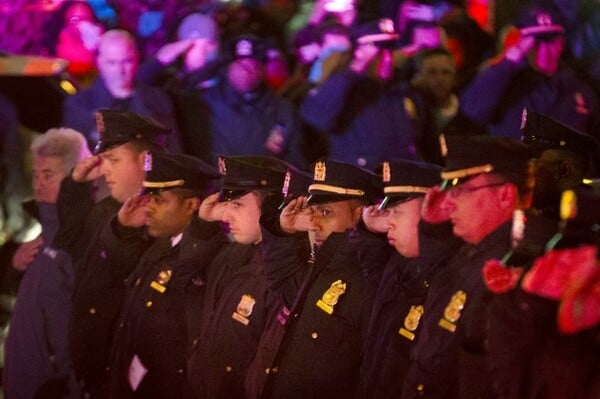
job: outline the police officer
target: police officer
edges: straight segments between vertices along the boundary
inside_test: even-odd
[[[206,281],[206,292],[203,308],[198,310],[203,313],[202,322],[189,361],[189,378],[195,398],[245,398],[244,380],[248,366],[254,354],[270,308],[266,277],[261,255],[262,247],[262,235],[259,222],[261,215],[276,212],[282,200],[281,191],[285,174],[290,166],[275,158],[256,156],[219,156],[219,166],[222,177],[222,188],[220,192],[207,198],[202,204],[198,215],[206,222],[222,222],[226,227],[230,241],[210,263]]]
[[[530,169],[531,149],[524,144],[511,139],[479,136],[461,137],[447,137],[446,153],[447,169],[441,173],[446,191],[432,189],[426,198],[423,216],[426,221],[450,220],[453,226],[453,233],[466,242],[451,257],[432,281],[424,306],[426,310],[422,318],[419,337],[414,347],[402,397],[453,398],[481,397],[491,393],[492,387],[487,371],[486,344],[486,306],[489,301],[489,295],[481,277],[481,270],[488,259],[502,257],[511,247],[511,221],[515,210],[529,207],[533,185]]]
[[[126,293],[111,353],[108,398],[163,398],[182,397],[187,388],[185,369],[189,336],[188,327],[191,324],[186,315],[200,310],[188,306],[203,288],[202,279],[208,262],[224,241],[219,235],[219,227],[212,225],[202,227],[190,226],[203,198],[212,191],[212,181],[220,176],[216,169],[200,160],[186,155],[149,152],[144,160],[146,173],[141,195],[128,198],[105,232],[108,262],[138,261],[135,269],[126,280]],[[149,248],[145,249],[143,242],[148,241],[144,233],[154,239]]]
[[[72,309],[69,332],[69,344],[75,371],[83,386],[84,392],[94,397],[101,396],[105,385],[107,360],[110,342],[113,334],[113,324],[119,313],[124,293],[123,279],[131,272],[136,263],[112,264],[107,261],[105,246],[100,237],[102,228],[119,209],[122,202],[140,190],[144,177],[144,154],[149,149],[160,150],[164,148],[168,129],[154,121],[126,111],[102,110],[97,115],[97,126],[101,136],[94,155],[78,163],[69,176],[63,180],[57,204],[60,218],[60,227],[55,239],[58,247],[67,250],[73,257],[76,271],[73,290]],[[94,204],[93,182],[102,176],[105,180],[111,195]]]
[[[263,219],[264,259],[270,286],[277,302],[274,309],[277,313],[270,318],[248,373],[247,386],[249,398],[307,398],[352,397],[355,392],[362,353],[361,349],[365,336],[373,295],[363,277],[354,252],[347,239],[346,231],[357,223],[364,204],[369,203],[377,196],[377,178],[372,173],[352,165],[329,160],[315,163],[312,183],[309,188],[310,197],[300,197],[290,202],[273,225]],[[312,239],[317,248],[314,257],[305,251],[298,251],[299,238],[295,235],[299,230],[298,216],[304,213],[307,202],[310,206]]]
[[[359,259],[364,272],[377,287],[377,293],[370,321],[363,361],[361,368],[359,398],[387,398],[400,396],[409,359],[409,352],[413,344],[418,338],[419,321],[424,311],[423,307],[430,281],[444,257],[448,257],[461,242],[451,234],[451,223],[433,224],[420,223],[421,208],[426,191],[431,187],[440,183],[440,166],[404,160],[383,162],[381,166],[384,198],[379,207],[382,211],[377,212],[373,205],[363,212],[364,228],[357,228],[357,233],[350,241],[358,247]]]
[[[552,118],[528,109],[523,109],[521,130],[523,134],[522,141],[530,145],[538,151],[535,175],[536,182],[533,201],[533,206],[540,214],[559,220],[559,206],[561,193],[565,190],[583,187],[583,180],[594,176],[598,172],[597,167],[599,152],[598,142],[594,137],[576,130]]]
[[[390,47],[398,37],[393,28],[392,20],[383,19],[375,23],[357,27],[353,59],[348,66],[333,74],[323,83],[312,91],[304,98],[300,110],[303,121],[320,131],[327,133],[329,140],[329,157],[360,167],[372,169],[385,160],[395,158],[418,159],[416,144],[416,137],[420,131],[421,119],[413,97],[409,93],[390,84],[392,69]],[[377,71],[376,64],[381,61],[385,67]]]
[[[460,101],[464,114],[473,120],[488,126],[491,135],[520,138],[519,126],[521,111],[525,107],[552,117],[580,131],[597,137],[599,124],[598,113],[598,99],[592,88],[576,77],[573,71],[560,65],[560,59],[564,46],[564,27],[558,20],[554,11],[537,7],[533,7],[515,22],[514,34],[516,43],[510,46],[496,58],[491,60],[485,69],[481,71],[463,91]]]

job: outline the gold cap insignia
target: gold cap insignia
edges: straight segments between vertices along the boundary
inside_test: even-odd
[[[404,320],[404,326],[399,330],[399,334],[412,341],[415,337],[414,330],[415,332],[418,327],[420,319],[424,312],[424,307],[420,305],[418,306],[411,306],[408,314]]]
[[[239,56],[247,56],[251,55],[253,51],[253,47],[252,44],[249,40],[243,39],[245,40],[240,40],[236,45],[236,55]]]
[[[405,97],[403,103],[406,114],[410,119],[416,119],[417,115],[417,111],[416,106],[412,99]]]
[[[442,156],[442,157],[446,157],[448,152],[448,149],[446,141],[445,136],[444,134],[440,134],[438,138],[440,147],[440,152]]]
[[[321,161],[320,161],[315,164],[314,173],[314,180],[317,181],[325,181],[326,177],[326,166],[325,162]]]
[[[101,112],[96,112],[95,114],[95,118],[96,126],[98,131],[102,136],[105,132],[105,126],[103,116]]]
[[[451,332],[455,332],[456,328],[456,323],[460,318],[462,309],[463,309],[467,299],[467,293],[459,289],[452,297],[445,309],[443,318],[439,321],[438,325],[443,328]]]
[[[384,18],[379,20],[379,28],[381,32],[386,33],[394,33],[394,25],[392,20],[388,18]]]
[[[383,183],[389,183],[391,180],[391,170],[389,162],[385,161],[383,164],[382,171],[382,179]]]
[[[282,189],[282,193],[286,198],[288,195],[290,182],[291,180],[291,172],[288,170],[286,173]]]
[[[249,321],[248,317],[252,314],[254,305],[256,304],[256,301],[251,295],[243,294],[240,301],[237,306],[236,311],[232,314],[232,318],[237,321],[244,325],[248,325]]]
[[[227,171],[225,159],[223,157],[219,157],[218,160],[218,169],[220,174],[223,175],[227,175]]]
[[[522,112],[521,119],[521,123],[520,128],[521,130],[525,128],[527,121],[527,114],[528,116],[527,108],[524,108]]]
[[[152,154],[150,153],[146,153],[144,159],[144,171],[147,172],[151,171],[152,169]]]
[[[328,314],[332,314],[334,310],[334,306],[336,305],[338,301],[340,296],[344,294],[346,290],[346,284],[341,281],[342,280],[337,280],[331,284],[331,285],[323,295],[322,298],[317,301],[317,306]]]

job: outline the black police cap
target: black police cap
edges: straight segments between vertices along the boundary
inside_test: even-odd
[[[293,168],[289,168],[285,175],[282,189],[283,201],[279,208],[282,208],[294,199],[300,196],[308,196],[308,189],[312,181],[312,175],[306,172]]]
[[[446,168],[441,173],[441,178],[447,180],[442,187],[450,188],[448,184],[455,185],[462,183],[467,179],[483,173],[497,173],[512,176],[520,176],[524,178],[530,173],[530,161],[534,156],[533,150],[526,144],[517,140],[503,137],[483,136],[469,136],[459,135],[446,137],[442,136],[440,142],[442,155],[446,157]]]
[[[551,38],[564,34],[565,30],[561,20],[559,11],[549,6],[543,7],[532,7],[526,10],[523,14],[519,16],[515,22],[515,24],[520,30],[521,35],[526,36],[533,36],[539,39]]]
[[[378,209],[384,209],[395,204],[415,198],[420,196],[424,196],[429,188],[441,184],[440,174],[442,170],[440,166],[428,163],[405,160],[385,161],[377,170],[381,175],[383,184],[384,197]]]
[[[598,150],[598,143],[595,138],[587,134],[578,131],[550,117],[538,113],[530,109],[524,108],[522,116],[521,130],[523,134],[521,140],[534,148],[542,151],[548,149],[562,149],[571,151],[579,154],[586,155],[596,154]]]
[[[229,156],[219,155],[218,159],[219,171],[222,178],[222,187],[218,201],[229,201],[240,197],[252,191],[258,190],[276,193],[281,193],[286,173],[292,166],[279,159],[265,156]]]
[[[309,194],[308,203],[314,204],[319,203],[336,202],[351,199],[359,199],[366,203],[371,203],[380,197],[381,189],[381,185],[379,177],[370,171],[357,167],[353,165],[332,160],[322,160],[315,163],[312,169],[314,170],[313,178],[308,190]]]
[[[365,44],[372,44],[383,47],[393,45],[399,39],[399,35],[395,30],[393,21],[387,18],[383,18],[378,20],[365,23],[357,26],[351,33],[351,37],[358,45]]]
[[[252,58],[263,61],[266,53],[266,45],[263,40],[256,36],[247,34],[238,36],[229,41],[225,46],[225,57],[230,61],[243,58]]]
[[[220,178],[220,173],[216,168],[197,158],[192,156],[181,154],[174,154],[158,152],[148,152],[145,157],[144,164],[145,175],[142,192],[148,194],[176,188],[180,189],[203,190],[210,186],[210,182]]]
[[[95,114],[96,120],[96,126],[100,135],[100,138],[94,150],[95,155],[103,152],[115,146],[123,144],[130,141],[143,140],[163,148],[166,146],[166,136],[171,133],[171,130],[153,119],[139,115],[130,111],[108,110],[100,110]]]

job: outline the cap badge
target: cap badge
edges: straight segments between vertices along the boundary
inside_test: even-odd
[[[251,295],[245,294],[241,298],[241,299],[237,306],[236,311],[232,314],[232,318],[237,321],[244,325],[248,325],[249,321],[248,317],[252,314],[254,305],[255,305],[256,301]]]
[[[381,32],[386,33],[394,33],[394,25],[392,20],[388,18],[384,18],[379,20],[379,28]]]
[[[315,164],[314,173],[314,180],[317,181],[325,181],[326,177],[326,166],[325,162],[321,161],[320,161]]]
[[[98,131],[100,134],[104,134],[105,132],[105,127],[104,120],[103,116],[101,112],[96,112],[95,115],[96,126]]]
[[[389,183],[391,180],[391,171],[389,162],[385,161],[383,164],[382,173],[382,181],[385,183]]]
[[[160,271],[155,279],[151,282],[150,286],[155,290],[163,294],[166,290],[166,286],[167,284],[170,280],[172,276],[172,270],[170,269],[165,269]]]
[[[520,128],[522,131],[525,127],[527,122],[527,108],[524,108],[522,112],[521,119],[521,123]]]
[[[341,281],[342,280],[337,280],[331,284],[331,285],[323,295],[322,298],[317,301],[316,305],[321,309],[327,313],[331,315],[334,310],[334,306],[338,303],[339,297],[345,293],[346,289],[346,284]]]
[[[456,323],[460,318],[462,309],[463,309],[467,299],[467,293],[459,289],[452,297],[445,309],[444,312],[443,318],[441,318],[438,324],[441,327],[451,332],[456,332]]]
[[[418,306],[411,306],[408,314],[404,320],[404,326],[399,329],[399,334],[413,342],[415,336],[414,332],[418,327],[419,321],[424,312],[424,307],[420,305]]]
[[[561,198],[560,209],[560,216],[561,220],[566,220],[574,218],[577,214],[577,196],[573,190],[565,190],[562,194]]]
[[[282,194],[286,197],[288,196],[289,188],[291,177],[291,172],[288,170],[286,173],[282,189]]]
[[[227,171],[225,159],[223,157],[219,157],[218,162],[218,169],[220,174],[223,175],[227,175]]]
[[[152,169],[152,155],[151,153],[147,153],[144,158],[144,171],[147,172],[151,171]]]
[[[251,55],[253,51],[253,46],[251,41],[244,39],[236,43],[236,55],[239,56],[249,56]]]
[[[445,136],[444,134],[440,134],[438,138],[440,147],[440,152],[442,156],[442,157],[446,157],[448,153],[448,149],[446,141]]]
[[[552,25],[552,19],[550,15],[546,13],[540,13],[537,17],[537,24],[539,25],[548,26]]]

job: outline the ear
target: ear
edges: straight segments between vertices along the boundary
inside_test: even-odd
[[[569,160],[562,160],[559,165],[557,169],[557,181],[559,181],[565,179],[570,179],[574,172],[574,167],[573,163]]]
[[[356,207],[355,207],[352,212],[352,218],[353,224],[356,224],[360,219],[364,208],[365,207],[361,205]]]
[[[198,210],[200,206],[201,200],[197,197],[192,197],[184,199],[184,205],[187,213],[191,215],[195,214]]]

